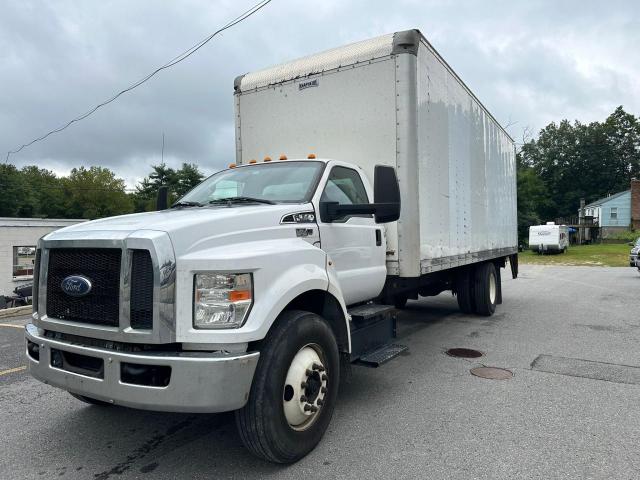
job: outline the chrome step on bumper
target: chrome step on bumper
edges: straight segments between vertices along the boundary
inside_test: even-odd
[[[116,351],[100,348],[83,346],[45,337],[34,324],[28,324],[25,328],[27,347],[26,355],[30,372],[36,379],[56,387],[75,393],[118,405],[148,410],[182,412],[220,412],[234,410],[245,406],[260,352],[233,354],[218,352],[149,352],[139,353]]]

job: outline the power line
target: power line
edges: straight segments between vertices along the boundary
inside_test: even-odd
[[[181,62],[189,57],[205,45],[218,34],[232,27],[248,18],[271,2],[273,0],[262,0],[202,40],[156,69],[152,72],[128,87],[122,90],[110,98],[97,105],[85,113],[71,120],[62,126],[50,131],[43,135],[13,150],[7,152],[5,163],[8,163],[10,155],[15,154],[39,141],[43,140],[53,134],[61,132],[73,124],[86,118],[102,107],[114,101],[122,95],[136,88],[146,82],[162,70],[167,69]]]

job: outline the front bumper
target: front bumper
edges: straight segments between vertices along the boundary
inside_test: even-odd
[[[38,345],[39,360],[35,360],[28,351],[26,355],[30,373],[38,380],[71,392],[118,405],[148,410],[182,412],[223,412],[242,408],[246,403],[259,356],[258,352],[235,354],[219,352],[156,352],[132,353],[85,346],[51,339],[40,334],[36,325],[28,324],[25,328],[26,340]],[[122,363],[128,364],[170,367],[170,378],[167,386],[150,386],[122,382]],[[96,378],[53,366],[51,360],[52,349],[67,353],[91,357],[103,360],[102,378]]]

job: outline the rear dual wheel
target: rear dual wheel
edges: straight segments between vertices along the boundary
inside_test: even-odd
[[[260,357],[247,404],[236,412],[236,421],[240,436],[246,448],[256,456],[275,463],[292,463],[302,458],[319,443],[331,419],[337,396],[340,372],[337,342],[331,328],[323,318],[313,313],[300,311],[285,311],[279,318],[263,342],[260,351]]]
[[[498,295],[498,275],[494,264],[490,262],[480,264],[476,267],[475,272],[474,290],[475,306],[476,313],[485,316],[491,316],[495,311]]]
[[[459,307],[462,312],[468,314],[475,312],[475,305],[473,283],[473,268],[466,268],[457,273],[455,285],[456,290],[456,294]]]
[[[405,308],[408,300],[408,296],[401,294],[400,294],[393,297],[393,301],[394,305],[395,308],[401,310]]]
[[[499,286],[499,276],[494,264],[492,262],[480,263],[474,267],[462,269],[456,276],[455,285],[457,299],[460,310],[464,313],[475,313],[485,316],[490,316],[494,313],[498,299]]]

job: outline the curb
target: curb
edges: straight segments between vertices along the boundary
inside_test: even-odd
[[[14,316],[27,314],[32,311],[32,304],[24,306],[0,310],[0,318],[5,318]]]

